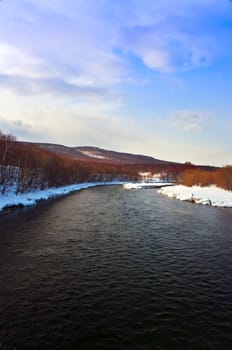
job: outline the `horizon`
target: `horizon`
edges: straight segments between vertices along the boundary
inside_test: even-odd
[[[68,0],[65,4],[52,1],[16,0],[12,3],[5,0],[0,2],[0,86],[1,90],[0,111],[0,130],[4,133],[9,133],[26,142],[54,143],[74,147],[78,144],[121,152],[151,156],[158,159],[181,163],[190,162],[197,165],[224,166],[232,164],[232,122],[231,114],[232,46],[231,42],[232,28],[232,2],[228,0],[203,0],[177,0],[173,8],[171,0],[163,0],[160,5],[149,1],[129,0],[125,3],[121,0],[116,3],[111,3],[106,0],[97,0],[93,3],[89,0]]]

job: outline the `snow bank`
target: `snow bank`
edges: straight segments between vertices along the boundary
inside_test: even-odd
[[[15,192],[15,188],[12,186],[5,195],[0,195],[0,211],[4,209],[13,207],[18,206],[30,206],[35,205],[38,201],[56,197],[68,194],[72,192],[84,189],[97,186],[110,185],[118,185],[123,183],[118,181],[114,181],[112,182],[105,182],[85,183],[77,184],[66,186],[55,188],[50,188],[43,190],[38,190],[30,192],[24,194],[20,194],[16,195]]]
[[[168,183],[157,181],[153,181],[155,182],[147,182],[127,183],[123,185],[124,188],[129,190],[132,189],[136,189],[153,188],[159,188],[165,186],[170,186],[174,185],[172,183]]]
[[[203,187],[195,186],[191,187],[187,187],[182,185],[178,185],[176,186],[161,188],[158,192],[172,198],[175,198],[184,201],[194,202],[195,203],[205,205],[209,205],[217,207],[232,207],[232,192],[224,190],[215,186]]]

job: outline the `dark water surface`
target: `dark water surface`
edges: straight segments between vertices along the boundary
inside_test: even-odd
[[[173,349],[232,349],[232,210],[200,206],[181,202],[160,195],[154,190],[125,191],[120,185],[85,190],[61,199],[40,204],[33,208],[22,209],[10,214],[0,217],[0,349],[20,350],[24,349]]]

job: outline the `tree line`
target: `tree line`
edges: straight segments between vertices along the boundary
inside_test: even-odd
[[[121,180],[135,180],[139,177],[136,172],[128,167],[90,161],[72,159],[68,157],[58,155],[50,151],[43,149],[36,145],[18,142],[14,136],[10,135],[6,135],[0,132],[0,190],[3,195],[10,186],[15,186],[15,193],[23,193],[37,189],[44,189],[50,187],[55,187],[84,182],[89,182]]]
[[[26,143],[17,141],[14,136],[3,134],[0,130],[0,193],[5,194],[8,188],[14,186],[15,193],[23,193],[37,189],[44,189],[50,187],[56,187],[78,183],[87,182],[96,182],[100,181],[109,182],[115,180],[127,180],[131,181],[139,179],[139,172],[149,172],[152,174],[163,174],[162,180],[167,181],[172,181],[189,186],[195,185],[206,186],[213,184],[228,190],[232,190],[232,166],[228,166],[221,168],[202,166],[196,166],[188,162],[183,164],[167,162],[162,164],[156,164],[152,163],[148,164],[115,164],[109,161],[79,160],[74,159],[67,156],[59,155],[49,150],[39,147],[39,145]]]

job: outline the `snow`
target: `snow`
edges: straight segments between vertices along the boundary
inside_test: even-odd
[[[105,182],[83,183],[66,186],[55,188],[50,188],[43,190],[37,190],[23,194],[15,195],[15,188],[13,185],[4,195],[0,194],[0,210],[1,212],[4,208],[8,208],[16,206],[30,206],[35,205],[38,201],[56,197],[66,195],[72,192],[88,188],[97,186],[110,185],[120,185],[123,183],[119,181],[115,181],[111,182]]]
[[[112,182],[100,182],[76,184],[57,188],[50,188],[43,190],[37,190],[23,194],[15,195],[15,188],[12,186],[5,195],[0,195],[0,211],[6,208],[17,206],[30,206],[35,205],[38,201],[56,197],[66,195],[72,192],[97,186],[110,185],[122,185],[126,189],[156,188],[160,188],[158,192],[172,198],[175,198],[184,201],[194,202],[198,204],[215,206],[220,207],[232,207],[232,192],[221,189],[215,186],[205,187],[194,186],[192,187],[188,187],[181,185],[171,186],[171,183],[158,182],[146,183],[141,182],[139,183],[126,183],[119,181],[114,181]]]
[[[232,192],[217,187],[213,185],[212,186],[204,187],[195,186],[189,187],[181,185],[176,185],[176,186],[161,188],[158,192],[165,195],[169,197],[178,199],[182,201],[186,201],[204,205],[210,205],[216,207],[232,207]]]
[[[107,158],[103,156],[98,153],[96,153],[92,151],[82,151],[84,150],[80,151],[85,155],[87,155],[89,157],[100,159],[107,159]]]
[[[136,189],[153,188],[159,188],[165,186],[169,186],[173,185],[172,183],[156,181],[152,182],[147,182],[127,183],[123,185],[124,188],[128,190],[132,189]]]

